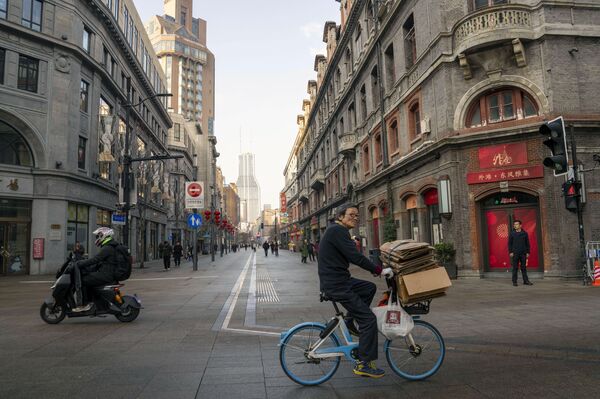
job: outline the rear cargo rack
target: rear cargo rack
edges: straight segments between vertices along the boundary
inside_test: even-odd
[[[409,314],[412,315],[421,315],[428,314],[430,309],[430,304],[432,300],[430,299],[428,300],[422,301],[407,305],[403,305],[404,310]]]

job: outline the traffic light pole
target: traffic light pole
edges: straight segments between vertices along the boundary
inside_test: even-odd
[[[578,227],[580,251],[581,256],[582,268],[585,267],[585,260],[586,256],[585,251],[585,240],[582,209],[581,204],[581,182],[579,178],[577,157],[574,124],[569,124],[571,147],[571,154],[573,165],[573,175],[576,191],[576,209],[578,221]]]

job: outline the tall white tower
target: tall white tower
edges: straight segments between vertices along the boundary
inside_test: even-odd
[[[244,223],[252,223],[259,217],[261,205],[260,189],[254,173],[255,165],[254,154],[250,153],[243,153],[239,155],[239,172],[237,181],[238,193],[240,200],[240,221]]]

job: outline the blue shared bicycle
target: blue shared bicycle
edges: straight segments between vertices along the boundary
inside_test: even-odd
[[[344,314],[340,310],[336,302],[332,301],[336,314],[328,323],[308,322],[302,323],[281,334],[280,343],[280,363],[287,376],[298,384],[307,386],[318,385],[327,381],[336,373],[342,358],[356,362],[358,351],[358,342],[353,340],[344,321]],[[385,339],[384,350],[387,361],[393,371],[400,376],[409,380],[423,380],[435,374],[442,364],[445,354],[445,345],[442,335],[434,326],[420,319],[420,315],[429,313],[430,300],[404,307],[414,320],[414,328],[407,336],[393,340]],[[321,302],[332,300],[321,293]]]

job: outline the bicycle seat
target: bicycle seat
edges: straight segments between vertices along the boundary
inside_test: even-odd
[[[332,301],[332,299],[331,298],[327,296],[328,295],[322,292],[320,292],[320,302]]]

